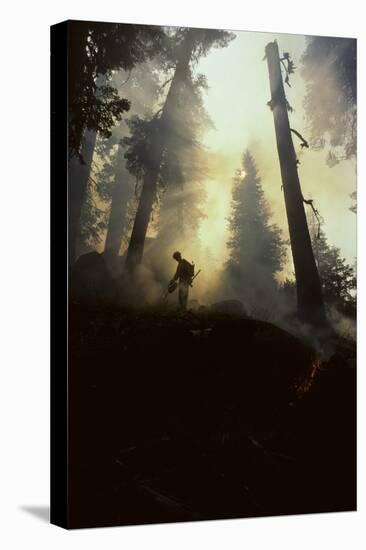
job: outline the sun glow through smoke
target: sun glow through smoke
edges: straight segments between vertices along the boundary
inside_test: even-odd
[[[206,182],[207,199],[205,212],[207,217],[201,225],[200,234],[203,247],[223,264],[228,256],[226,244],[228,237],[227,218],[230,212],[232,179],[237,174],[244,179],[246,173],[241,168],[241,157],[244,150],[249,148],[254,156],[265,194],[273,215],[273,223],[277,223],[284,232],[284,237],[289,238],[272,114],[267,105],[270,95],[267,66],[263,59],[265,46],[269,41],[277,40],[281,51],[289,51],[296,65],[300,66],[300,59],[305,47],[305,37],[300,35],[275,35],[268,33],[239,32],[227,48],[214,50],[197,65],[196,72],[206,74],[209,86],[205,99],[205,106],[216,128],[205,135],[204,144],[211,153],[211,179]],[[357,185],[354,161],[345,161],[330,169],[325,162],[326,153],[311,150],[301,151],[298,143],[293,141],[300,161],[299,173],[304,196],[313,198],[325,222],[324,228],[331,244],[339,247],[349,263],[353,264],[356,254],[356,216],[347,209],[351,204],[350,195]],[[305,83],[298,69],[291,77],[291,88],[285,88],[288,99],[295,112],[290,114],[292,126],[307,134],[303,103],[305,92]],[[288,263],[280,278],[293,277],[291,254],[289,249]],[[342,219],[342,232],[339,231],[339,219]]]

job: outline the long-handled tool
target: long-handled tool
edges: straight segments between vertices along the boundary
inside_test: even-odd
[[[194,279],[198,276],[201,271],[200,269],[193,277],[190,282],[190,286],[193,287],[192,283]]]
[[[178,286],[178,285],[177,281],[171,281],[168,286],[166,291],[163,294],[162,299],[163,301],[167,299],[168,295],[174,292]]]

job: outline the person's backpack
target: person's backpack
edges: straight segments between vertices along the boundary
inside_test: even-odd
[[[191,263],[187,262],[187,270],[189,274],[189,277],[192,279],[194,276],[194,271],[195,267],[194,263]]]
[[[180,274],[184,279],[190,280],[193,278],[194,274],[194,263],[191,264],[191,263],[184,259],[182,263]]]

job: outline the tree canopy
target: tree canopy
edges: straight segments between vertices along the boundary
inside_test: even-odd
[[[304,105],[311,135],[312,147],[323,148],[328,148],[328,155],[327,162],[331,166],[337,163],[341,160],[353,158],[356,154],[356,131],[357,115],[356,104],[357,98],[356,75],[357,66],[356,59],[356,39],[321,37],[308,37],[306,49],[301,59],[302,65],[301,73],[306,82],[307,87]]]
[[[317,236],[313,236],[312,241],[314,254],[318,267],[321,280],[324,299],[328,306],[334,306],[342,313],[352,317],[355,315],[356,297],[356,276],[354,267],[348,264],[345,258],[342,257],[340,249],[329,244],[323,228],[322,228]]]
[[[137,64],[153,57],[160,49],[165,37],[162,27],[122,24],[73,21],[69,24],[69,150],[71,155],[80,156],[80,147],[83,130],[88,129],[99,133],[104,137],[110,137],[112,128],[116,121],[121,120],[123,113],[130,109],[130,101],[119,96],[117,89],[108,82],[113,72],[122,69],[129,71]],[[98,78],[102,74],[104,78],[103,83],[98,85]]]

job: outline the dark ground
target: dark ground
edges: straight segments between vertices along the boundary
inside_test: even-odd
[[[85,527],[352,510],[356,509],[355,430],[355,345],[339,338],[328,361],[320,362],[312,348],[287,332],[269,323],[204,311],[182,315],[157,310],[131,311],[74,304],[70,306],[70,354],[69,377],[70,416],[70,523],[72,527]]]

